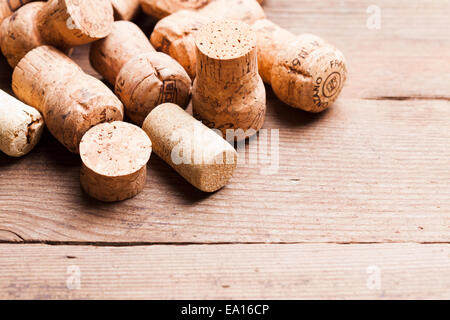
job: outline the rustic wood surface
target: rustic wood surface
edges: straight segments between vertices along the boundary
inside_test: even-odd
[[[349,79],[340,99],[330,110],[316,116],[282,105],[268,87],[268,114],[264,129],[279,129],[279,171],[271,175],[265,175],[270,157],[261,157],[258,164],[242,163],[227,188],[210,195],[201,193],[188,184],[154,154],[150,160],[146,189],[134,199],[114,204],[104,204],[90,199],[79,187],[80,158],[67,152],[48,132],[34,151],[20,160],[0,156],[0,298],[386,298],[450,298],[450,32],[447,14],[450,10],[450,1],[390,0],[364,1],[266,0],[264,6],[270,19],[296,33],[309,32],[324,37],[341,49],[348,59]],[[373,4],[381,8],[381,30],[369,30],[366,25],[367,7]],[[81,272],[81,289],[67,289],[67,267],[77,265]],[[10,91],[11,70],[0,56],[0,89]],[[72,56],[86,71],[97,76],[87,61],[87,47],[76,48]],[[380,268],[381,289],[370,289],[367,284],[370,267]],[[154,22],[140,15],[137,21],[149,35]]]

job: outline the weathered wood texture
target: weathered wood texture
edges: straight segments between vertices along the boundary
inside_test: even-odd
[[[393,102],[353,100],[340,101],[336,107],[321,115],[311,115],[286,108],[276,109],[272,98],[266,128],[280,128],[280,165],[278,174],[264,175],[267,164],[259,165],[241,164],[227,188],[211,195],[202,194],[181,178],[167,165],[153,155],[148,168],[147,187],[135,198],[121,203],[107,204],[94,201],[84,194],[79,186],[80,159],[67,152],[52,138],[47,135],[34,152],[21,160],[2,158],[0,176],[1,200],[0,225],[2,239],[22,241],[129,242],[342,242],[450,242],[450,172],[449,167],[450,151],[448,147],[450,110],[447,102],[429,101],[400,101]]]
[[[228,245],[152,246],[125,248],[72,246],[0,245],[0,297],[18,299],[92,298],[109,299],[125,298],[166,299],[309,299],[313,298],[332,299],[415,299],[450,298],[450,267],[448,263],[450,252],[449,245],[390,244],[365,245],[304,244],[300,245]],[[79,274],[79,290],[76,280]]]
[[[363,1],[267,0],[264,5],[270,19],[296,33],[311,32],[328,39],[345,53],[349,67],[349,81],[336,105],[322,114],[314,115],[290,108],[280,103],[268,87],[268,114],[264,129],[279,129],[279,170],[273,175],[264,175],[270,156],[261,156],[257,164],[241,163],[227,188],[211,195],[201,193],[188,184],[156,156],[152,155],[145,189],[136,199],[114,204],[104,204],[91,199],[83,193],[79,185],[80,157],[68,153],[48,132],[36,149],[24,159],[12,159],[0,154],[0,242],[36,242],[40,245],[5,244],[0,249],[0,297],[54,298],[58,297],[253,298],[416,298],[449,297],[450,187],[450,32],[447,14],[450,10],[450,1],[389,0]],[[369,291],[365,286],[366,268],[373,261],[383,262],[387,271],[386,293]],[[65,266],[74,262],[86,269],[87,281],[80,292],[66,292],[65,287]],[[160,246],[121,248],[70,246],[48,247],[41,242],[56,244],[131,245],[141,244],[208,243],[216,245],[194,246]],[[366,25],[368,5],[377,4],[381,10],[381,30],[369,30]],[[10,90],[11,70],[1,56],[0,61],[0,89]],[[97,76],[88,64],[87,47],[76,48],[72,56],[86,71]],[[148,35],[154,22],[141,16],[138,20]],[[322,243],[380,243],[367,245],[305,244],[309,242]],[[266,243],[271,245],[240,245],[236,243]],[[303,243],[294,245],[277,245],[273,243]],[[85,258],[67,260],[65,255]],[[406,243],[441,243],[423,245]],[[389,246],[384,242],[399,242]]]

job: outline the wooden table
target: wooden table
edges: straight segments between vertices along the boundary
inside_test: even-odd
[[[279,129],[279,171],[265,176],[263,157],[255,164],[241,163],[230,184],[219,192],[209,195],[197,191],[154,154],[149,164],[146,189],[132,200],[111,204],[95,202],[83,193],[79,185],[80,158],[67,152],[48,132],[34,151],[23,159],[13,159],[0,154],[0,298],[159,298],[163,299],[322,298],[450,298],[450,30],[448,24],[450,1],[390,0],[365,1],[266,0],[265,8],[270,19],[296,33],[310,32],[328,39],[344,52],[348,61],[349,80],[338,102],[326,112],[315,115],[296,110],[279,102],[268,86],[268,112],[265,129]],[[368,7],[371,3],[381,8],[381,29],[371,29],[367,27]],[[10,90],[11,68],[0,58],[0,88]],[[76,49],[72,57],[88,72],[95,74],[89,66],[85,47]],[[146,32],[153,24],[147,20]]]

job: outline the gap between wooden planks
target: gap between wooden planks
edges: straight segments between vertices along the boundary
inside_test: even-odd
[[[308,115],[281,105],[269,90],[269,109],[268,128],[286,128],[281,133],[283,166],[280,175],[263,180],[255,167],[241,167],[231,186],[208,198],[195,191],[158,159],[152,158],[148,190],[136,200],[113,207],[93,202],[81,194],[78,183],[79,159],[67,154],[50,136],[29,159],[13,162],[0,156],[0,240],[8,242],[48,241],[58,243],[138,244],[144,242],[388,242],[450,242],[449,135],[450,31],[446,14],[450,8],[450,1],[360,1],[266,0],[265,8],[269,18],[295,33],[310,32],[323,37],[339,47],[346,55],[349,65],[349,80],[337,105],[323,115]],[[128,298],[449,298],[449,250],[447,244],[422,245],[394,244],[349,245],[317,244],[271,245],[160,246],[113,248],[82,246],[0,245],[0,298],[56,298],[61,297]],[[68,291],[66,285],[67,265],[79,265],[83,276],[81,291]],[[377,4],[382,9],[382,29],[375,31],[366,29],[367,6]],[[371,265],[381,269],[382,290],[367,289],[367,269]],[[0,88],[10,90],[10,71],[2,57],[0,64]],[[87,46],[76,50],[73,57],[87,71],[97,76],[87,63]],[[251,193],[254,204],[249,205],[246,193]]]
[[[279,172],[273,175],[263,175],[259,169],[267,164],[241,164],[228,187],[210,196],[197,191],[157,157],[152,155],[145,190],[135,198],[124,202],[109,204],[97,202],[84,195],[79,185],[79,157],[68,153],[48,135],[31,154],[19,160],[0,157],[0,204],[0,241],[95,242],[199,243],[288,242],[450,242],[450,129],[450,109],[447,101],[387,101],[341,100],[335,107],[319,115],[313,115],[278,105],[275,98],[271,95],[266,128],[280,129]]]
[[[0,245],[0,299],[151,299],[434,299],[450,299],[450,245],[388,244],[362,245],[309,244],[293,245],[232,245],[152,246],[119,248],[111,247],[28,245]]]

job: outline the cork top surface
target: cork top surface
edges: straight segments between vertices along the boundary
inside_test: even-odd
[[[105,37],[112,31],[112,25],[114,21],[113,10],[110,0],[98,0],[94,1],[76,0],[65,0],[66,7],[70,17],[66,24],[69,28],[77,29],[81,31],[85,34],[93,38],[100,38]]]
[[[134,125],[124,122],[117,121],[109,123],[102,123],[90,129],[83,137],[80,144],[80,155],[83,162],[88,168],[97,173],[104,176],[123,176],[131,174],[139,170],[146,165],[150,157],[152,144],[146,133],[140,128]]]
[[[202,27],[196,34],[195,38],[197,47],[202,53],[211,58],[215,59],[226,60],[235,59],[244,56],[255,48],[256,43],[254,35],[249,26],[243,22],[232,20],[224,20],[220,21],[214,21]]]

